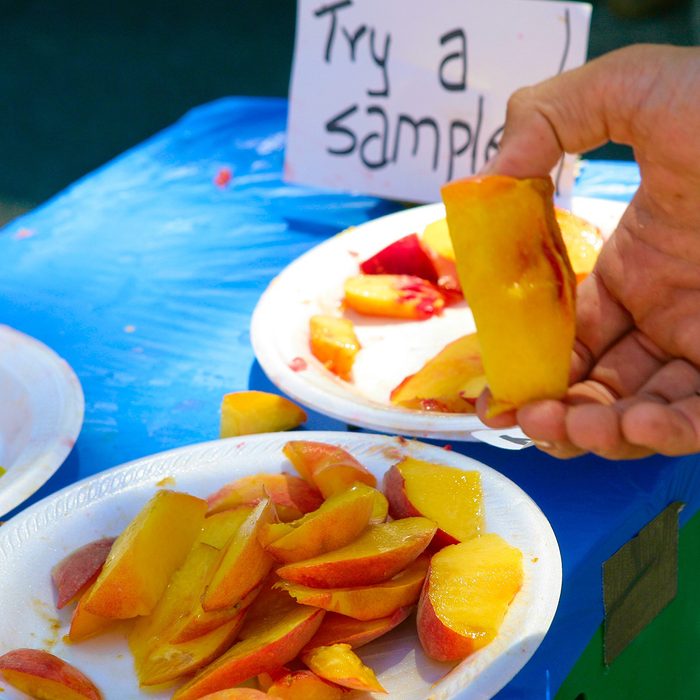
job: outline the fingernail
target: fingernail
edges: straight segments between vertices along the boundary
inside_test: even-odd
[[[548,450],[553,448],[554,447],[554,443],[547,441],[543,441],[533,440],[534,445],[539,448],[544,450]]]

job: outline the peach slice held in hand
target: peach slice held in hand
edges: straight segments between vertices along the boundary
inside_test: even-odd
[[[352,543],[334,551],[306,560],[288,564],[277,569],[277,574],[284,580],[315,588],[342,588],[375,584],[385,581],[404,569],[424,551],[430,542],[437,528],[433,521],[420,517],[412,517],[377,525],[371,525]]]
[[[309,321],[310,338],[309,342],[311,353],[330,371],[346,381],[350,380],[355,358],[361,347],[355,332],[353,323],[348,319],[325,315],[312,315]]]
[[[592,271],[604,242],[601,230],[593,224],[567,210],[555,207],[556,218],[561,231],[563,241],[566,247],[571,265],[579,283]]]
[[[13,687],[33,698],[41,698],[47,700],[102,700],[102,694],[88,677],[72,665],[56,656],[42,650],[26,648],[11,650],[0,657],[0,677]]]
[[[375,489],[360,483],[355,483],[351,488],[330,497],[315,511],[292,523],[268,523],[262,525],[259,534],[259,539],[267,551],[278,561],[286,563],[307,559],[344,546],[353,541],[368,525],[373,511]]]
[[[236,436],[289,430],[299,426],[306,421],[307,416],[304,410],[290,400],[278,395],[266,392],[252,390],[230,393],[223,396],[221,407],[221,415],[220,438]]]
[[[338,588],[318,588],[284,581],[276,586],[287,591],[298,603],[321,608],[360,620],[370,620],[390,616],[398,609],[409,606],[418,601],[421,589],[428,569],[429,559],[426,554],[419,557],[390,579],[376,584]]]
[[[266,496],[274,503],[278,517],[283,521],[290,521],[299,519],[306,513],[316,510],[323,501],[323,497],[315,486],[307,480],[293,475],[283,474],[258,474],[242,477],[224,486],[216,492],[207,497],[210,514],[244,505],[255,506]]]
[[[302,661],[317,675],[336,684],[352,689],[387,693],[377,679],[374,671],[363,663],[348,644],[336,644],[334,645],[314,648],[302,654]]]
[[[441,313],[445,305],[445,300],[439,289],[429,282],[418,277],[407,275],[385,275],[359,275],[348,278],[344,286],[344,302],[346,307],[364,315],[415,320],[424,320]]]
[[[429,572],[424,585],[418,607],[417,626],[419,639],[426,654],[437,661],[453,661],[462,659],[489,643],[496,636],[510,604],[523,584],[522,553],[495,534],[487,534],[462,543],[446,547],[432,557]]]
[[[407,408],[428,411],[473,413],[476,400],[486,386],[486,376],[484,372],[479,343],[476,332],[459,338],[446,345],[439,353],[429,360],[415,373],[405,378],[390,394],[390,399],[393,404]]]
[[[467,540],[479,535],[484,527],[484,512],[480,473],[420,460],[410,457],[406,457],[386,472],[384,478],[384,490],[390,503],[390,515],[395,518],[403,518],[411,516],[422,516],[432,520],[439,526],[433,542],[441,546]]]
[[[443,186],[442,195],[446,207],[448,227],[455,252],[461,285],[474,316],[486,375],[492,396],[488,412],[492,416],[538,399],[561,398],[567,390],[575,327],[575,302],[576,282],[555,217],[553,203],[553,184],[549,178],[518,179],[502,176],[486,176],[453,181]]]
[[[123,619],[149,614],[155,606],[175,570],[181,565],[201,530],[207,506],[206,501],[184,493],[162,490],[155,494],[114,542],[103,568],[95,583],[81,600],[86,611],[102,617]]]
[[[299,474],[310,484],[318,488],[324,498],[328,498],[347,489],[357,481],[376,488],[377,480],[362,464],[343,448],[326,443],[303,440],[288,441],[283,448],[283,453],[290,461]]]

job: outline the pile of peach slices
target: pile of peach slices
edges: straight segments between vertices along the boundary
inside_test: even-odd
[[[345,280],[342,307],[363,315],[406,321],[422,321],[442,313],[444,308],[464,301],[457,272],[456,259],[446,220],[442,218],[429,224],[420,235],[412,233],[397,240],[359,264],[358,274]],[[416,373],[406,377],[390,392],[389,401],[394,405],[409,409],[453,413],[473,413],[476,399],[484,388],[486,381],[479,344],[474,333],[454,340],[433,357]],[[311,353],[331,372],[341,379],[352,383],[352,370],[356,355],[362,350],[352,321],[344,315],[317,314],[311,317],[309,323],[309,342]],[[596,226],[564,209],[556,208],[555,214],[573,270],[579,283],[592,269],[603,242],[602,233]]]
[[[386,471],[381,490],[372,474],[345,449],[325,443],[292,439],[282,450],[300,476],[285,472],[242,477],[204,499],[172,490],[160,489],[117,537],[87,543],[54,566],[52,573],[58,607],[75,604],[67,641],[80,644],[118,625],[125,630],[139,683],[145,688],[175,683],[174,700],[256,698],[273,697],[302,700],[333,700],[352,697],[352,690],[386,693],[373,672],[354,650],[382,635],[414,615],[418,638],[426,654],[439,661],[459,661],[490,642],[496,635],[507,611],[523,582],[522,553],[497,535],[485,533],[480,473],[405,457]],[[43,650],[17,649],[0,656],[0,678],[33,697],[96,700],[103,696],[91,680],[71,664]]]

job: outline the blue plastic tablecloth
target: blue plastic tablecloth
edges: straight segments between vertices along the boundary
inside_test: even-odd
[[[286,184],[282,180],[287,105],[284,100],[228,98],[195,109],[176,124],[83,179],[50,202],[0,230],[0,321],[42,340],[69,361],[83,385],[86,399],[85,427],[67,462],[25,506],[60,488],[109,467],[159,451],[217,437],[221,394],[246,388],[273,389],[256,363],[248,335],[251,311],[268,282],[293,259],[337,231],[398,209],[400,205],[362,195],[350,195]],[[695,456],[679,459],[656,457],[634,462],[610,462],[590,456],[563,463],[532,449],[514,453],[472,442],[453,447],[502,471],[535,499],[553,526],[562,551],[564,580],[561,602],[551,630],[534,657],[497,698],[551,698],[603,620],[601,564],[673,500],[683,501],[682,524],[700,508],[700,470]],[[584,163],[575,194],[629,200],[639,181],[634,163],[590,162]],[[307,425],[311,429],[346,429],[343,424],[313,413]],[[223,168],[231,169],[232,181],[219,187],[214,180]]]

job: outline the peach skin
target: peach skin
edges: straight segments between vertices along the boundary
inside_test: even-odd
[[[46,700],[102,700],[102,694],[92,681],[74,666],[54,655],[42,650],[27,648],[11,650],[0,657],[0,676],[10,685],[31,697]]]
[[[553,184],[549,178],[518,179],[504,176],[485,176],[453,181],[443,186],[442,195],[446,207],[448,228],[455,252],[461,285],[474,316],[491,398],[487,412],[491,417],[538,399],[561,398],[567,390],[574,338],[576,282],[555,216],[553,204]]]
[[[480,534],[484,526],[484,509],[480,475],[478,471],[469,471],[416,459],[411,457],[406,457],[385,472],[383,486],[390,505],[390,513],[393,518],[403,518],[411,516],[423,516],[435,522],[438,528],[432,545],[441,546],[467,540]]]
[[[323,498],[316,487],[303,478],[282,472],[281,474],[258,474],[242,477],[226,485],[208,497],[209,515],[240,506],[255,506],[266,496],[274,503],[277,515],[283,522],[296,520],[309,512],[316,510],[323,502]]]
[[[229,608],[237,603],[247,594],[261,583],[271,569],[273,561],[271,556],[265,552],[258,540],[258,532],[264,523],[270,523],[274,516],[274,507],[268,499],[264,499],[252,511],[223,550],[219,553],[219,559],[202,599],[202,606],[205,611],[211,611]]]
[[[201,697],[201,700],[266,700],[270,697],[265,693],[255,688],[239,687],[237,688],[231,688],[215,692]]]
[[[370,275],[383,274],[391,274],[408,275],[420,278],[435,284],[439,278],[432,260],[414,232],[395,241],[379,251],[361,263],[360,268],[361,273]]]
[[[579,283],[592,271],[603,244],[604,240],[601,230],[593,224],[567,210],[555,207],[555,214],[569,258],[573,270]]]
[[[106,537],[89,543],[73,551],[52,568],[51,577],[57,596],[56,607],[60,609],[79,596],[95,581],[101,570],[112,546],[116,538],[112,537]]]
[[[390,631],[403,622],[414,611],[414,606],[407,606],[398,609],[388,616],[370,620],[360,620],[337,613],[327,613],[317,632],[302,651],[306,651],[319,646],[329,646],[335,644],[342,643],[350,645],[353,649],[358,648],[376,639]]]
[[[403,275],[358,275],[348,278],[344,285],[344,306],[364,315],[410,320],[424,320],[441,314],[445,305],[444,297],[437,287],[425,280],[415,276]]]
[[[510,604],[522,585],[523,579],[522,553],[495,534],[486,534],[463,543],[448,546],[433,556],[420,598],[417,615],[417,629],[420,642],[427,656],[439,661],[454,661],[462,659],[489,643],[496,636]]]
[[[424,554],[419,556],[393,577],[386,581],[370,585],[339,588],[317,588],[286,582],[278,583],[278,587],[286,591],[300,604],[310,605],[360,620],[371,620],[392,615],[397,609],[414,604],[418,600],[428,568],[429,558]]]
[[[406,377],[389,393],[392,404],[411,409],[429,411],[474,413],[476,400],[486,386],[486,381],[478,338],[474,333],[459,338],[447,344],[440,352],[430,359],[415,373]]]
[[[385,581],[404,569],[424,551],[430,542],[437,528],[433,521],[420,517],[412,517],[376,525],[371,525],[352,543],[334,551],[306,560],[288,564],[277,569],[277,574],[286,581],[316,588],[344,588],[354,586],[367,586]]]
[[[290,461],[302,478],[317,488],[325,498],[345,490],[356,482],[360,482],[372,487],[376,487],[377,480],[362,464],[343,448],[326,443],[304,440],[294,440],[286,443],[283,449],[284,454]]]
[[[251,434],[282,431],[293,429],[306,421],[307,417],[303,409],[288,399],[272,393],[251,390],[231,393],[224,395],[221,406],[221,416],[220,437],[223,438]]]
[[[95,583],[84,595],[82,601],[86,611],[99,616],[111,618],[129,618],[150,613],[165,589],[172,574],[181,565],[201,530],[207,505],[205,501],[185,493],[163,490],[156,493],[119,536],[112,546],[110,553]]]
[[[260,538],[266,549],[277,561],[287,563],[307,559],[344,546],[353,541],[368,525],[373,512],[375,500],[375,489],[360,483],[356,483],[348,489],[330,497],[315,511],[304,516],[300,520],[287,524],[261,525]],[[280,537],[264,544],[268,536],[264,531],[282,527],[289,530]]]
[[[347,644],[335,644],[330,646],[316,647],[302,654],[302,661],[317,675],[336,684],[347,688],[365,691],[387,693],[377,679],[374,671],[363,663]]]
[[[265,683],[268,697],[280,698],[284,700],[341,700],[349,690],[324,680],[310,670],[304,670],[292,671],[285,668],[271,674],[263,674],[269,678],[270,683]]]
[[[446,219],[442,218],[427,225],[421,235],[421,240],[423,247],[430,257],[438,275],[437,286],[446,297],[447,302],[456,302],[463,298],[458,276],[454,253],[448,231]]]
[[[328,370],[343,380],[350,381],[355,357],[362,347],[356,335],[353,323],[348,319],[325,315],[313,315],[309,321],[309,344],[312,355],[318,359]]]

